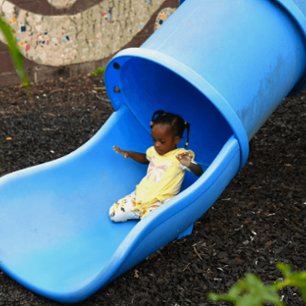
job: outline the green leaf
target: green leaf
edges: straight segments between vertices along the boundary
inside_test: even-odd
[[[257,306],[262,304],[262,300],[257,296],[252,295],[254,294],[247,294],[245,295],[239,299],[239,301],[235,304],[238,306]]]
[[[238,283],[234,284],[231,288],[228,293],[228,296],[232,298],[236,298],[240,295],[245,291],[245,284],[244,280],[239,280]]]
[[[277,291],[274,286],[269,285],[271,286],[266,286],[265,285],[264,290],[261,295],[261,296],[264,302],[269,302],[273,304],[273,305],[282,306],[285,304],[281,301]]]
[[[247,273],[245,277],[246,287],[247,288],[249,289],[260,288],[264,285],[263,284],[260,279],[259,277],[254,274],[250,273]]]
[[[279,296],[277,287],[273,285],[264,285],[261,280],[257,275],[251,273],[247,273],[244,279],[239,280],[237,283],[232,286],[228,293],[223,295],[213,294],[212,293],[207,296],[214,301],[221,301],[219,300],[229,301],[233,303],[237,306],[259,306],[264,304],[268,302],[274,305],[279,306],[284,306],[283,302],[281,301]]]
[[[98,67],[96,70],[90,73],[91,77],[92,75],[103,74],[105,71],[105,67]]]
[[[281,271],[285,278],[288,278],[291,274],[291,266],[280,262],[279,261],[276,265],[276,266],[279,271]]]
[[[219,301],[221,296],[223,296],[218,294],[213,293],[209,293],[207,296],[207,298],[213,301]]]
[[[277,290],[273,285],[264,285],[258,276],[248,273],[245,278],[246,282],[246,287],[249,291],[249,293],[242,298],[237,305],[248,305],[250,306],[261,305],[265,302],[269,302],[275,304],[273,305],[282,306],[283,304],[280,300]]]
[[[216,302],[219,301],[223,300],[224,301],[228,301],[234,303],[238,300],[234,298],[233,298],[228,295],[218,294],[213,293],[209,293],[207,296],[207,298],[211,300]]]
[[[4,36],[13,61],[15,67],[18,75],[21,79],[24,87],[29,90],[30,85],[29,81],[25,72],[23,58],[22,54],[20,52],[16,39],[13,34],[13,31],[7,23],[3,20],[1,16],[0,17],[0,29],[2,32]]]
[[[297,288],[301,291],[303,299],[306,303],[306,272],[294,272],[286,279],[286,283],[290,286],[293,286]]]
[[[302,294],[303,301],[306,302],[306,288],[302,288],[304,289],[300,289]]]

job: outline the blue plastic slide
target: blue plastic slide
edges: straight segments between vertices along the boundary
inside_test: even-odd
[[[305,52],[306,30],[306,5],[304,0],[186,0],[158,31],[153,34],[140,48],[120,51],[108,64],[105,75],[107,90],[115,111],[98,133],[84,145],[74,152],[55,161],[23,170],[4,176],[0,181],[0,268],[11,277],[34,292],[58,301],[71,303],[83,300],[166,244],[177,238],[191,233],[193,223],[209,209],[229,183],[246,162],[248,155],[248,142],[286,95],[297,93],[305,88],[306,58]],[[149,121],[153,112],[159,109],[181,114],[185,120],[191,123],[190,148],[195,151],[197,160],[206,171],[197,181],[194,175],[187,173],[181,193],[140,222],[132,221],[116,224],[109,221],[108,210],[113,202],[134,190],[135,186],[145,174],[147,167],[115,155],[112,145],[144,153],[151,144]]]

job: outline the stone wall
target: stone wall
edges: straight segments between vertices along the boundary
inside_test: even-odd
[[[111,57],[120,50],[124,48],[140,46],[175,10],[179,4],[179,0],[9,0],[0,0],[0,11],[5,21],[9,23],[14,30],[21,52],[24,56],[28,76],[31,81],[37,82],[62,76],[70,76],[92,72],[98,67],[105,66]],[[11,60],[2,35],[0,35],[0,57],[1,61],[0,70],[0,87],[20,83]]]

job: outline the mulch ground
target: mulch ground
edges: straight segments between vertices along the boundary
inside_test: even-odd
[[[225,293],[240,278],[247,272],[256,273],[267,285],[282,276],[274,264],[279,261],[290,264],[294,271],[306,271],[306,245],[305,241],[306,207],[306,94],[299,94],[293,97],[286,98],[257,134],[254,138],[254,151],[247,164],[233,180],[210,210],[196,222],[192,235],[181,240],[172,242],[160,250],[79,305],[85,306],[104,305],[167,305],[171,306],[204,305],[217,305],[206,298],[208,292]],[[0,89],[0,154],[1,176],[11,172],[58,158],[71,152],[80,146],[96,133],[113,111],[104,88],[103,77],[97,76],[72,78],[45,82],[32,86],[32,97],[28,98],[22,87],[9,87]],[[39,296],[24,288],[0,271],[0,305],[41,305],[56,306],[61,304]],[[305,305],[298,290],[292,287],[288,287],[280,293],[286,305]],[[219,305],[230,305],[220,301]]]

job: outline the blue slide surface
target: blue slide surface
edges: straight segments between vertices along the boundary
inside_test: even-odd
[[[167,205],[141,222],[133,221],[117,224],[110,221],[108,215],[109,206],[119,198],[130,192],[145,174],[146,167],[120,157],[111,149],[114,143],[143,152],[151,142],[151,135],[141,127],[128,108],[123,107],[116,111],[98,133],[85,145],[71,154],[58,160],[10,174],[0,180],[1,199],[0,197],[1,269],[23,285],[37,293],[62,302],[76,302],[82,300],[181,234],[208,209],[238,170],[240,162],[239,146],[234,137],[230,138],[214,162],[206,171],[204,175],[188,188],[196,180],[191,174],[187,176],[181,193]],[[208,203],[197,200],[205,192]],[[195,215],[191,202],[199,206]],[[185,220],[191,214],[192,220]]]
[[[186,0],[161,28],[140,48],[120,51],[108,64],[105,75],[106,87],[115,111],[94,137],[74,152],[57,160],[10,174],[0,178],[0,269],[32,291],[57,301],[71,303],[82,301],[172,240],[190,233],[194,222],[210,208],[231,180],[245,164],[248,156],[248,142],[285,96],[305,89],[305,52],[306,6],[298,0],[260,1],[222,0],[216,1],[204,0]],[[161,109],[182,115],[185,120],[191,123],[191,130],[189,147],[195,152],[197,161],[206,172],[198,179],[191,173],[186,174],[181,193],[140,222],[112,223],[108,216],[109,207],[118,199],[134,190],[135,186],[146,173],[146,167],[116,155],[112,147],[116,145],[124,149],[143,152],[152,144],[149,124],[153,111]],[[260,15],[260,23],[253,23]]]

